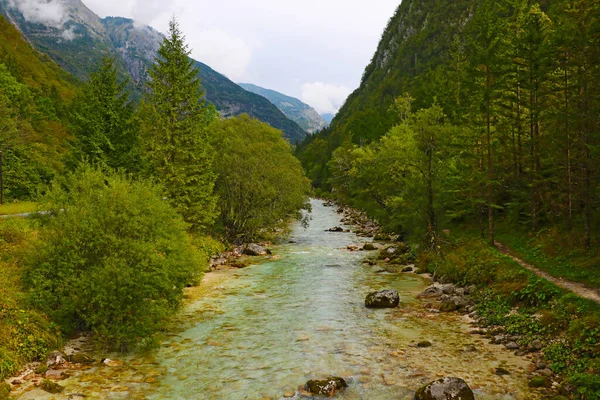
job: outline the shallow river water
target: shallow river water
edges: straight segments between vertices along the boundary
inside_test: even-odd
[[[279,399],[285,394],[296,393],[294,398],[301,398],[297,388],[310,379],[333,375],[345,378],[350,388],[337,394],[335,398],[376,400],[412,399],[415,389],[444,375],[464,378],[474,390],[478,399],[537,399],[537,394],[528,390],[525,370],[530,361],[516,356],[478,336],[468,334],[469,326],[463,315],[430,313],[416,296],[429,282],[415,274],[377,273],[380,268],[362,263],[368,252],[348,252],[347,245],[357,245],[366,240],[349,233],[331,233],[324,230],[340,224],[340,216],[315,199],[309,228],[295,225],[290,243],[273,248],[274,258],[255,259],[256,265],[243,269],[209,273],[201,286],[187,290],[186,306],[172,324],[171,333],[161,347],[144,354],[126,356],[114,354],[107,357],[124,362],[122,367],[95,366],[85,371],[79,371],[60,383],[67,388],[60,399],[83,393],[87,398],[134,399]],[[400,307],[392,310],[373,310],[363,307],[366,293],[380,289],[397,289],[401,297]],[[21,399],[49,397],[37,389],[23,394]],[[509,376],[496,376],[493,370],[500,366],[511,372]],[[414,343],[428,339],[433,345],[429,348],[417,348]],[[477,351],[465,351],[472,345]]]

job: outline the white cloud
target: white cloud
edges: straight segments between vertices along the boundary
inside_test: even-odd
[[[131,8],[130,15],[135,21],[137,23],[135,24],[140,26],[149,25],[158,18],[166,12],[168,12],[168,8],[163,0],[135,0]]]
[[[63,6],[59,0],[52,0],[48,1],[42,0],[9,0],[9,4],[20,11],[25,19],[29,22],[42,24],[59,28],[68,20],[68,17]]]
[[[200,31],[186,37],[188,43],[192,52],[192,57],[206,64],[235,81],[244,80],[247,76],[247,67],[251,61],[253,52],[252,47],[241,38],[219,29],[212,29],[210,30]]]
[[[301,100],[312,106],[321,114],[327,113],[336,114],[348,96],[351,92],[350,88],[343,86],[317,82],[302,84],[301,95]]]
[[[66,40],[69,41],[70,41],[74,40],[77,36],[78,35],[74,32],[75,28],[74,26],[71,27],[62,32],[61,37]]]
[[[218,1],[196,0],[81,0],[101,16],[119,16],[133,18],[140,25],[147,24],[166,34],[169,18],[175,14],[195,58],[236,80],[244,80],[297,97],[301,96],[302,88],[301,82],[329,82],[351,88],[357,87],[363,72],[374,53],[387,22],[402,0],[377,0],[367,4],[362,0],[306,0],[302,3],[278,0],[226,0]],[[337,104],[334,98],[331,103]]]

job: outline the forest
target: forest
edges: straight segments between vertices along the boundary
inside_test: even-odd
[[[380,108],[368,109],[372,116],[362,116],[348,109],[358,103],[352,99],[362,95],[363,102],[376,102],[380,86],[363,84],[350,98],[330,128],[306,140],[297,151],[316,187],[325,191],[331,191],[375,215],[392,230],[418,235],[433,244],[446,224],[475,221],[492,245],[497,232],[496,225],[504,223],[534,233],[550,228],[560,229],[577,237],[577,244],[584,248],[598,248],[600,216],[597,211],[600,196],[597,166],[599,162],[600,56],[598,1],[555,1],[550,4],[518,0],[501,1],[457,2],[452,11],[457,19],[472,11],[474,15],[460,29],[452,28],[452,36],[441,43],[424,45],[430,59],[421,59],[418,70],[389,73],[385,81],[388,86],[395,78],[396,96],[379,99]],[[444,28],[431,22],[407,41],[423,41],[429,35],[440,35]],[[403,49],[395,55],[403,61],[410,50]],[[367,81],[383,71],[370,71],[365,72]],[[403,220],[419,214],[419,223]],[[398,12],[400,16],[406,8],[401,5]]]
[[[276,231],[285,227],[307,203],[312,188],[282,132],[245,115],[227,120],[221,119],[214,106],[204,100],[204,92],[196,68],[176,19],[171,20],[169,34],[164,40],[150,70],[151,78],[139,103],[134,101],[127,81],[120,78],[115,59],[107,55],[84,82],[79,82],[24,42],[19,32],[2,18],[2,38],[0,46],[0,150],[3,156],[2,175],[4,205],[0,205],[0,215],[34,211],[32,218],[0,220],[0,228],[0,378],[15,373],[24,363],[39,360],[66,338],[81,332],[91,332],[99,349],[124,351],[155,346],[161,326],[180,307],[184,287],[199,283],[210,259],[229,245],[272,239]]]

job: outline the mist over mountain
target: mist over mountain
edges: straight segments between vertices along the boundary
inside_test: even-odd
[[[141,94],[147,77],[147,71],[153,60],[163,38],[161,33],[148,26],[140,26],[130,19],[117,17],[109,17],[102,19],[92,11],[80,0],[53,0],[48,2],[7,0],[0,0],[0,13],[22,32],[25,38],[38,50],[48,55],[61,67],[81,80],[85,81],[89,75],[97,66],[104,55],[111,54],[117,58],[117,66],[122,78],[127,77],[131,79],[130,87],[138,98]],[[283,131],[286,137],[295,142],[303,139],[307,134],[300,126],[286,117],[280,110],[263,97],[246,91],[223,75],[199,61],[195,61],[203,86],[206,91],[206,99],[214,104],[223,116],[228,117],[246,113]]]

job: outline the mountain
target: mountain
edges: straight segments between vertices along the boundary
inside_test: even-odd
[[[324,120],[318,112],[308,105],[297,99],[273,90],[267,89],[248,83],[238,83],[241,87],[248,91],[262,96],[266,98],[280,110],[290,119],[294,121],[307,132],[312,133],[319,131],[328,126],[328,122]]]
[[[427,85],[422,82],[427,73],[448,60],[454,39],[461,35],[461,31],[472,16],[476,0],[460,0],[444,2],[433,0],[403,0],[388,23],[374,56],[364,72],[359,88],[350,95],[332,122],[332,134],[347,134],[352,131],[355,142],[362,139],[373,140],[379,138],[396,122],[394,115],[388,111],[394,99],[407,91],[417,100],[416,108],[424,105],[433,97],[428,93],[421,92]]]
[[[330,127],[318,134],[310,136],[298,146],[297,152],[315,185],[325,188],[330,180],[331,172],[328,164],[333,151],[344,143],[366,144],[378,139],[399,121],[396,113],[389,112],[395,98],[407,93],[416,99],[413,104],[414,109],[430,106],[435,97],[440,103],[443,99],[431,87],[436,78],[435,72],[439,66],[449,64],[452,57],[453,47],[457,38],[461,39],[466,25],[473,15],[475,5],[480,0],[460,0],[441,2],[437,0],[403,0],[390,20],[384,32],[372,59],[364,71],[360,85],[348,98],[331,122]],[[460,57],[465,47],[460,47],[454,50]]]
[[[331,123],[335,116],[334,114],[328,113],[324,113],[326,114],[321,114],[321,117],[329,124]]]
[[[130,19],[116,17],[100,18],[79,0],[56,0],[49,2],[38,0],[23,2],[16,0],[0,0],[0,12],[21,31],[27,40],[38,50],[46,54],[64,69],[81,80],[86,80],[90,72],[95,69],[104,54],[111,54],[116,57],[120,75],[131,79],[130,88],[134,93],[134,97],[140,97],[147,77],[147,69],[152,63],[163,38],[162,34],[149,27],[139,27]],[[283,131],[285,136],[292,142],[301,141],[307,133],[297,124],[289,119],[276,107],[263,97],[246,91],[221,74],[201,62],[195,61],[196,65],[199,69],[199,76],[206,91],[206,99],[213,103],[223,116],[228,117],[245,113]]]

